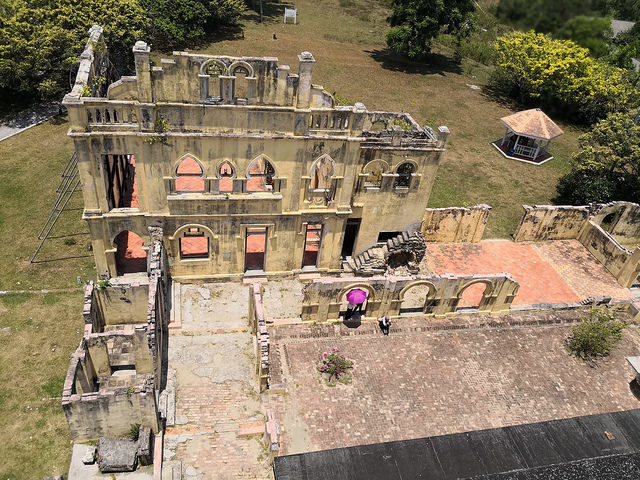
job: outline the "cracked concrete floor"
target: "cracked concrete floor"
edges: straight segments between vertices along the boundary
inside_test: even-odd
[[[180,473],[188,480],[254,478],[263,479],[272,478],[268,458],[261,436],[240,438],[237,434],[242,422],[263,420],[258,383],[253,374],[255,363],[252,336],[248,330],[248,288],[245,284],[222,284],[181,285],[182,329],[171,331],[168,354],[169,376],[168,389],[174,389],[176,401],[175,425],[166,428],[163,477],[168,479]]]

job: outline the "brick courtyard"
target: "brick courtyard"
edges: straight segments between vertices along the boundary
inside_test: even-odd
[[[424,263],[437,275],[448,273],[469,274],[486,274],[508,272],[521,285],[514,305],[524,305],[542,303],[553,303],[576,302],[591,296],[602,296],[607,295],[617,299],[627,299],[631,297],[629,290],[621,287],[613,276],[576,240],[565,240],[530,243],[516,243],[505,240],[493,240],[477,243],[464,243],[454,244],[428,243]],[[473,292],[477,298],[472,299],[471,303],[478,302],[482,291],[481,285],[479,291]]]
[[[355,445],[430,436],[620,410],[639,408],[640,403],[631,392],[629,383],[636,375],[623,357],[640,353],[640,338],[636,327],[629,327],[617,349],[595,369],[566,354],[563,343],[577,314],[537,313],[543,322],[565,322],[558,325],[496,328],[475,328],[460,330],[420,331],[419,320],[397,320],[389,337],[383,337],[373,324],[364,324],[356,331],[337,325],[276,327],[271,329],[273,369],[279,370],[290,394],[283,396],[272,396],[271,401],[276,403],[276,415],[283,428],[283,446],[285,454]],[[334,347],[339,348],[355,365],[352,384],[330,387],[320,382],[316,369],[322,353]],[[518,323],[517,315],[511,314],[509,322]],[[530,315],[522,318],[532,320]]]

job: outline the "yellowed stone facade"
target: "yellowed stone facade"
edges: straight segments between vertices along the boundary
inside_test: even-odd
[[[80,63],[80,71],[74,88],[64,101],[69,113],[71,137],[75,144],[85,204],[84,217],[89,223],[98,276],[118,276],[116,235],[125,230],[139,235],[145,247],[149,244],[148,226],[163,226],[171,276],[177,279],[241,277],[246,274],[287,275],[305,270],[338,274],[346,257],[356,255],[394,231],[419,230],[449,129],[422,128],[406,113],[368,111],[364,105],[336,106],[333,97],[312,81],[314,57],[306,51],[300,55],[297,75],[272,57],[215,57],[177,52],[152,68],[146,43],[138,41],[134,48],[136,75],[101,85],[98,80],[105,56],[100,27],[93,27]],[[135,204],[124,200],[130,193],[124,185],[135,163]],[[262,251],[247,257],[248,243]]]

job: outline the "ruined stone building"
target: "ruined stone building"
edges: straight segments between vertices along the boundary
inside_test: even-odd
[[[85,207],[84,216],[89,225],[98,274],[104,278],[146,269],[146,251],[150,241],[146,227],[162,225],[170,273],[175,278],[231,278],[251,274],[289,274],[308,270],[330,273],[340,273],[344,260],[402,232],[419,229],[448,133],[447,127],[421,127],[406,113],[369,111],[362,103],[340,107],[322,87],[311,83],[315,59],[308,51],[300,54],[297,74],[273,57],[244,57],[210,56],[180,52],[152,67],[149,47],[141,41],[134,46],[136,76],[123,77],[114,82],[104,81],[105,51],[101,27],[94,26],[82,57],[76,84],[63,101],[69,112],[70,132],[78,158]]]

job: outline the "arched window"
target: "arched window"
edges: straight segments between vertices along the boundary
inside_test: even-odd
[[[234,98],[246,101],[248,97],[248,83],[246,78],[250,76],[250,73],[246,67],[242,65],[238,65],[233,69],[232,75],[235,76],[234,85]]]
[[[205,259],[209,257],[209,238],[200,227],[190,227],[185,230],[179,238],[180,259]]]
[[[333,160],[327,155],[323,155],[316,160],[311,169],[311,179],[310,188],[313,190],[329,190],[331,186],[331,177],[335,175],[335,166]]]
[[[406,162],[399,165],[396,171],[397,175],[395,182],[394,187],[404,187],[408,188],[410,186],[411,182],[412,175],[415,171],[415,167],[412,163]]]
[[[382,174],[386,172],[389,166],[384,161],[380,160],[375,160],[368,163],[363,169],[363,173],[368,175],[365,180],[365,187],[375,187],[380,188],[382,183]]]
[[[116,249],[116,261],[117,275],[122,275],[127,273],[146,272],[147,268],[147,254],[143,247],[143,242],[142,238],[132,231],[125,230],[121,232],[115,237],[114,242]]]
[[[212,62],[206,66],[205,70],[205,74],[209,75],[208,84],[208,94],[207,98],[213,100],[217,100],[221,99],[222,95],[221,90],[221,83],[220,76],[225,75],[225,67],[221,64],[216,62]]]
[[[233,167],[230,162],[226,161],[220,165],[218,170],[219,188],[219,192],[233,192],[233,179],[235,175],[235,171]]]
[[[274,191],[274,177],[276,173],[275,169],[269,160],[263,155],[261,155],[252,162],[247,171],[246,192],[250,192]]]
[[[176,193],[204,192],[204,172],[202,167],[199,162],[190,156],[186,156],[179,164],[176,169],[175,186]]]

